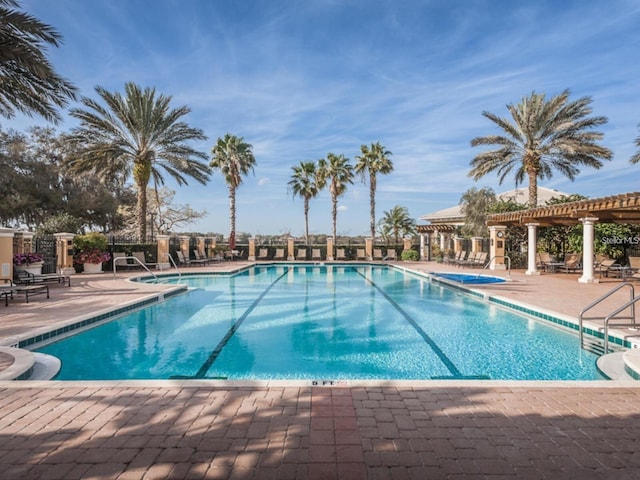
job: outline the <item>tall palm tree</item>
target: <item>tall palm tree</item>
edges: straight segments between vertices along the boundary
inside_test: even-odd
[[[243,137],[238,137],[227,133],[223,138],[218,138],[217,142],[211,151],[212,157],[210,164],[211,167],[220,171],[224,176],[229,189],[230,211],[230,226],[229,245],[231,249],[235,248],[236,218],[236,190],[242,183],[243,177],[253,170],[256,163],[256,160],[252,152],[252,146],[244,141]]]
[[[364,183],[369,183],[370,197],[370,234],[372,239],[375,239],[375,229],[376,225],[375,216],[375,198],[377,186],[377,174],[388,174],[393,171],[393,164],[389,157],[393,154],[378,142],[371,144],[370,148],[366,145],[361,145],[361,155],[356,157],[355,173],[360,175]]]
[[[329,153],[326,159],[321,159],[318,166],[320,179],[323,185],[329,182],[329,189],[332,200],[332,215],[333,237],[334,244],[336,243],[337,207],[338,198],[346,191],[347,185],[353,183],[354,170],[348,159],[343,154],[337,155]]]
[[[636,154],[631,157],[630,162],[633,164],[640,163],[640,149]],[[635,140],[635,145],[640,148],[640,134]]]
[[[529,207],[537,206],[537,179],[551,178],[554,168],[573,181],[579,171],[577,165],[585,165],[599,169],[602,165],[602,160],[610,160],[613,154],[610,150],[596,143],[603,138],[603,134],[590,129],[607,123],[607,118],[603,116],[588,117],[592,113],[590,97],[582,97],[575,101],[568,101],[569,91],[565,91],[547,101],[544,94],[533,93],[516,105],[506,105],[514,122],[485,111],[481,114],[502,128],[507,135],[493,135],[474,138],[471,142],[471,146],[496,145],[497,149],[484,152],[476,156],[471,162],[472,168],[468,175],[476,180],[493,171],[497,171],[501,183],[510,172],[515,169],[515,179],[518,186],[527,176],[529,184]]]
[[[187,176],[202,184],[209,180],[210,168],[197,159],[207,159],[206,154],[195,150],[185,142],[192,140],[207,140],[202,130],[191,127],[180,119],[190,112],[189,107],[170,108],[171,96],[157,95],[154,87],[142,89],[134,83],[125,83],[125,95],[110,92],[101,87],[96,87],[96,91],[106,105],[85,97],[82,102],[87,109],[72,108],[70,115],[80,120],[80,126],[71,131],[71,143],[78,145],[80,155],[70,160],[69,165],[72,171],[80,172],[89,171],[95,172],[99,178],[120,178],[123,184],[131,175],[137,189],[137,232],[140,240],[146,239],[147,211],[147,186],[152,178],[155,185],[164,185],[163,169],[180,185],[188,185]]]
[[[56,124],[62,119],[56,108],[67,106],[69,101],[76,99],[76,87],[67,80],[57,74],[45,54],[47,45],[58,47],[61,42],[61,36],[54,28],[19,10],[19,3],[14,0],[0,0],[0,115],[9,119],[15,116],[16,110],[30,116],[36,114]]]
[[[383,212],[383,217],[379,222],[381,231],[383,236],[387,236],[391,233],[393,233],[396,245],[398,243],[401,236],[411,235],[415,234],[415,227],[416,223],[414,219],[410,216],[407,208],[397,205],[390,210]]]
[[[290,191],[296,196],[303,198],[304,202],[305,228],[305,237],[307,245],[309,244],[309,224],[308,220],[309,208],[309,203],[311,199],[316,197],[323,186],[323,182],[317,171],[315,162],[311,161],[301,161],[299,165],[292,167],[293,172],[291,179],[288,183]]]

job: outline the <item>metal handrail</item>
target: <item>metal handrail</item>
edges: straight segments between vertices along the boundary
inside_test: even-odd
[[[178,266],[170,253],[166,253],[165,255],[167,256],[170,261],[170,262],[175,268],[178,274],[179,282],[181,279],[181,273],[178,267]]]
[[[158,277],[138,258],[133,256],[127,256],[123,257],[120,257],[113,259],[113,271],[114,281],[116,278],[117,264],[120,259],[129,260],[131,259],[138,263],[141,266],[154,277],[156,281],[158,281]]]
[[[631,307],[631,316],[627,317],[618,317],[624,319],[633,319],[634,321],[633,325],[635,326],[635,293],[633,283],[625,282],[618,285],[600,297],[584,308],[579,314],[579,333],[580,345],[582,349],[584,336],[583,327],[583,320],[594,320],[603,318],[602,316],[590,317],[585,317],[586,312],[593,308],[608,298],[620,289],[628,287],[629,288],[630,300],[624,304],[624,306],[619,308],[608,316],[604,317],[605,321],[605,353],[607,353],[608,347],[608,320],[625,309]]]
[[[507,259],[507,276],[510,277],[511,261],[509,256],[501,255],[496,255],[489,260],[478,274],[477,277],[480,277],[483,272],[488,268],[495,259],[499,258],[503,258]]]

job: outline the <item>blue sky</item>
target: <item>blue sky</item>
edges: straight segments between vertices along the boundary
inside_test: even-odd
[[[64,37],[63,46],[48,53],[58,72],[78,86],[82,95],[95,98],[95,85],[119,92],[128,80],[173,97],[173,106],[186,105],[193,109],[186,121],[204,131],[210,140],[193,145],[208,154],[216,139],[228,132],[242,137],[253,145],[257,163],[254,176],[247,177],[237,193],[237,230],[257,234],[304,233],[303,200],[293,199],[287,189],[292,167],[302,160],[316,160],[331,152],[348,156],[354,164],[361,145],[379,141],[393,153],[394,172],[378,179],[377,218],[396,205],[406,206],[413,218],[457,204],[463,192],[473,187],[491,187],[498,193],[515,187],[513,177],[500,184],[492,173],[476,183],[467,176],[470,160],[482,150],[469,146],[472,137],[499,133],[481,111],[506,116],[506,106],[535,91],[554,95],[570,88],[572,99],[591,95],[594,114],[608,116],[603,144],[614,152],[614,159],[599,170],[584,168],[573,183],[558,174],[540,185],[592,197],[639,191],[640,165],[629,165],[640,120],[640,3],[636,0],[571,1],[453,0],[289,0],[22,0],[23,9],[56,28]],[[228,233],[228,191],[218,172],[208,184],[177,188],[176,201],[208,212],[207,217],[183,230]],[[338,234],[367,235],[369,220],[368,187],[356,180],[339,202]],[[311,202],[310,232],[331,233],[331,201],[327,190]],[[3,128],[22,129],[45,122],[22,117],[1,121]],[[75,120],[66,117],[58,131],[72,129]]]

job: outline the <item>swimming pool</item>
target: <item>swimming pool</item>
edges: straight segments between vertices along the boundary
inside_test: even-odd
[[[456,282],[464,284],[488,284],[503,283],[507,281],[503,278],[494,276],[474,274],[452,273],[431,273],[437,277],[444,278]]]
[[[183,276],[181,282],[189,283],[190,291],[36,350],[60,358],[63,366],[57,379],[167,379],[172,378],[277,379],[530,379],[601,379],[595,365],[595,355],[580,349],[576,335],[474,298],[440,283],[385,265],[321,265],[256,266],[235,274]]]

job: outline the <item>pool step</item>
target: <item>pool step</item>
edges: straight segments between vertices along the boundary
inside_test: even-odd
[[[634,349],[625,351],[615,352],[603,355],[597,359],[596,363],[598,370],[608,378],[612,380],[621,381],[635,381],[640,379],[640,349]]]
[[[60,369],[61,365],[60,360],[52,356],[36,352],[32,352],[23,349],[10,347],[0,347],[0,357],[2,360],[0,371],[0,381],[25,380],[49,380],[55,377]]]

